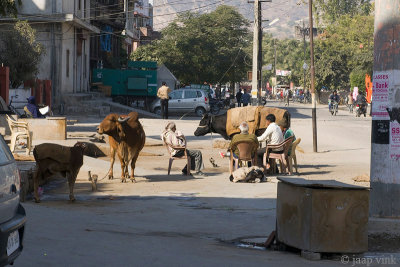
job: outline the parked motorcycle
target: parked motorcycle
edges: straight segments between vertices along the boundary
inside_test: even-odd
[[[213,115],[214,115],[218,114],[220,110],[224,108],[225,104],[223,100],[213,99],[215,98],[210,98],[209,105],[210,103],[210,110]]]

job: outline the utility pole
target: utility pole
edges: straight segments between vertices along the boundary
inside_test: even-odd
[[[318,152],[317,145],[317,128],[316,111],[316,107],[315,86],[315,78],[314,57],[314,52],[313,31],[313,23],[312,4],[312,0],[309,0],[309,26],[310,32],[309,30],[310,40],[310,50],[311,60],[310,64],[311,76],[311,84],[312,106],[312,121],[313,143],[313,150],[314,152]]]
[[[398,48],[398,44],[397,30],[400,26],[400,10],[394,7],[400,6],[400,0],[375,0],[375,7],[374,57],[373,77],[372,130],[370,185],[372,189],[370,193],[370,216],[375,217],[381,217],[400,218],[400,212],[400,124],[400,81],[398,77],[400,76],[400,52]]]
[[[303,73],[304,75],[303,80],[304,84],[303,89],[303,94],[305,94],[306,86],[306,30],[304,21],[303,19],[303,23],[302,32],[301,30],[303,37],[303,44],[304,56]]]
[[[258,98],[258,102],[261,103],[261,86],[262,64],[262,15],[261,2],[270,2],[273,0],[254,0],[254,19],[253,42],[253,58],[252,63],[253,61],[252,72],[252,90],[251,94],[253,99]],[[252,3],[250,0],[248,3]]]

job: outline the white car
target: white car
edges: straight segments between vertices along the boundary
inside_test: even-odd
[[[209,97],[205,91],[200,89],[179,89],[173,91],[169,94],[168,111],[170,113],[186,113],[194,112],[198,116],[202,117],[205,113],[210,111]],[[160,101],[158,100],[152,104],[151,109],[153,112],[160,115],[161,111]]]
[[[21,206],[19,194],[20,192],[20,176],[16,162],[13,157],[13,156],[1,135],[0,136],[0,266],[4,266],[8,264],[12,264],[22,251],[23,245],[24,228],[26,219],[25,209]]]

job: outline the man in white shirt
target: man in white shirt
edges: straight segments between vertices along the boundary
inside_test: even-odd
[[[257,138],[260,143],[266,141],[267,144],[276,145],[282,143],[284,140],[283,134],[279,126],[275,123],[276,119],[275,115],[271,114],[270,114],[266,116],[266,118],[267,128],[263,134]],[[266,147],[259,149],[257,152],[259,158],[258,159],[262,164],[263,155],[266,151]],[[279,151],[274,151],[274,153],[283,153],[283,149]],[[268,160],[268,154],[272,151],[267,151],[267,158]],[[269,164],[267,164],[267,169],[269,168]]]

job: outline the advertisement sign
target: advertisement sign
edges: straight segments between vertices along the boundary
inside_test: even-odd
[[[396,121],[392,121],[394,122],[390,122],[390,158],[392,159],[399,160],[400,156],[400,124]]]
[[[373,76],[373,81],[372,100],[373,104],[372,105],[372,114],[373,120],[390,120],[387,110],[389,103],[389,94],[390,78],[390,74],[387,72],[375,72]]]
[[[277,69],[276,72],[276,76],[289,76],[291,75],[291,71],[283,70],[281,70]]]

